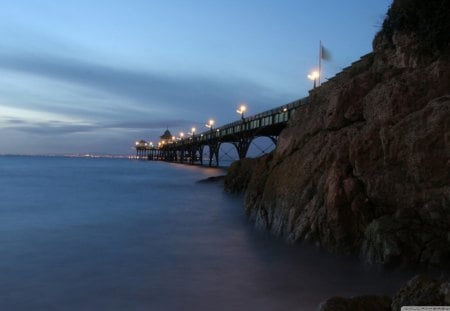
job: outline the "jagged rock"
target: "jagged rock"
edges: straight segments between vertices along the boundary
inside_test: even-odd
[[[222,175],[218,176],[213,176],[197,181],[199,183],[215,183],[224,181],[225,177],[225,175]]]
[[[450,305],[450,282],[445,282],[441,284],[440,289],[440,293],[442,296],[443,301],[445,305]]]
[[[441,282],[426,276],[417,276],[412,279],[403,287],[399,291],[393,298],[391,307],[393,311],[400,311],[402,306],[449,306],[448,293],[449,283]]]
[[[224,186],[226,191],[232,193],[238,193],[243,191],[248,188],[252,175],[257,175],[257,167],[260,163],[264,163],[271,155],[266,155],[258,159],[246,158],[239,161],[234,162],[229,168],[225,177],[224,182]]]
[[[426,208],[419,211],[412,209],[401,209],[391,216],[386,215],[375,220],[366,228],[365,239],[362,246],[362,257],[371,263],[381,263],[389,265],[406,264],[411,262],[418,263],[427,263],[430,265],[441,266],[450,264],[450,244],[448,238],[450,229],[448,225],[450,221],[449,217],[450,213],[450,208],[443,209],[437,208]]]
[[[366,295],[368,296],[358,296],[353,298],[333,297],[329,299],[325,302],[319,307],[319,311],[391,311],[391,298],[386,296]]]
[[[434,279],[428,276],[418,275],[409,280],[394,296],[392,299],[388,296],[368,295],[359,296],[351,298],[337,297],[330,298],[321,304],[317,310],[322,311],[400,311],[402,306],[450,306],[450,282],[442,281]]]
[[[374,51],[310,93],[309,103],[299,108],[279,138],[277,147],[271,155],[258,160],[244,160],[232,165],[224,185],[230,192],[245,191],[246,212],[255,224],[291,241],[312,241],[333,252],[360,253],[367,261],[384,264],[417,263],[439,266],[449,261],[450,195],[450,59],[445,44],[440,46],[440,53],[420,54],[421,38],[413,29],[389,22],[389,28],[383,29],[374,41]],[[393,7],[401,12],[402,5],[407,5],[410,13],[410,5],[418,0],[395,0]],[[430,10],[439,9],[434,0]],[[450,6],[448,1],[440,4]],[[395,18],[395,12],[388,16]],[[429,25],[437,25],[431,20]]]

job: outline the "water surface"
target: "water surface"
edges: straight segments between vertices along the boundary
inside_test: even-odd
[[[0,157],[0,310],[315,310],[320,301],[335,295],[350,296],[367,293],[392,294],[408,276],[371,270],[350,259],[337,258],[312,247],[288,245],[251,228],[244,217],[241,198],[223,193],[220,185],[195,183],[199,179],[222,174],[222,170],[156,162],[104,159],[26,157]]]

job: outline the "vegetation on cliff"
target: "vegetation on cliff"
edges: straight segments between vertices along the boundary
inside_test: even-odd
[[[395,1],[388,13],[383,25],[382,32],[392,41],[393,34],[397,32],[414,33],[417,37],[419,44],[419,49],[414,52],[419,52],[437,56],[450,49],[450,2],[447,0],[435,0],[431,1],[415,0],[403,0],[401,1]]]

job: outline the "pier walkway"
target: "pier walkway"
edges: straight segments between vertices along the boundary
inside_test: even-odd
[[[290,103],[261,113],[256,114],[222,126],[213,128],[213,126],[207,131],[189,136],[169,143],[164,143],[157,148],[141,142],[135,146],[137,154],[139,157],[146,156],[150,160],[159,160],[182,163],[215,166],[219,166],[219,154],[220,148],[223,143],[231,143],[236,149],[239,159],[246,158],[250,144],[253,140],[259,137],[268,137],[276,145],[280,133],[286,126],[290,118],[296,109],[302,105],[307,104],[307,97]],[[204,154],[205,147],[210,151]],[[206,154],[207,159],[203,159]]]

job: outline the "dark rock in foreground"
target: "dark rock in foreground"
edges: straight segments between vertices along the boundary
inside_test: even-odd
[[[400,311],[402,306],[450,306],[450,283],[441,281],[425,276],[417,276],[412,279],[396,293],[392,299],[386,296],[366,295],[368,296],[359,296],[351,298],[333,297],[324,302],[319,308],[319,311]]]
[[[393,297],[392,310],[396,311],[400,311],[402,306],[446,306],[450,305],[450,282],[443,282],[424,276],[417,276],[412,279]]]

